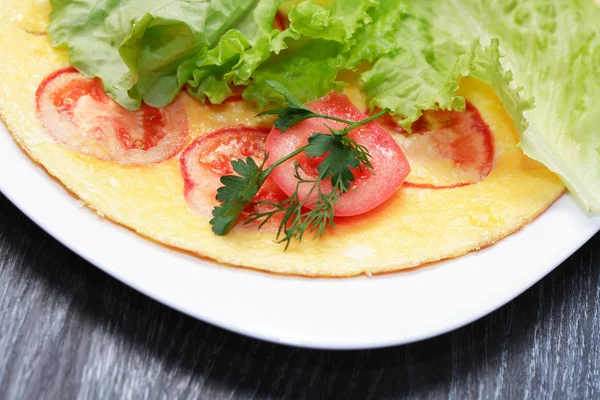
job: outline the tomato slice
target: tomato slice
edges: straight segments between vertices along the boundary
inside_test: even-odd
[[[355,169],[354,174],[355,178],[350,191],[342,195],[335,208],[335,216],[349,216],[361,214],[373,209],[389,198],[403,183],[410,170],[408,162],[401,149],[388,132],[374,122],[350,132],[350,137],[368,149],[372,157],[373,174],[365,170]],[[329,120],[319,119],[309,119],[282,133],[274,128],[269,135],[266,146],[271,162],[279,159],[308,143],[308,138],[315,132],[329,133],[327,125],[335,129],[344,128],[345,124]],[[320,162],[320,158],[308,158],[302,153],[293,159],[282,164],[273,171],[272,176],[274,180],[286,194],[291,195],[295,190],[298,182],[295,176],[294,159],[302,168],[303,178],[314,179],[318,175],[316,168]],[[345,94],[332,92],[306,106],[318,113],[354,121],[359,121],[368,117],[354,106]],[[310,184],[301,184],[299,190],[300,197],[304,199],[310,188]],[[332,192],[331,182],[322,182],[322,192]],[[314,193],[309,198],[309,203],[318,196]]]
[[[483,120],[477,109],[472,104],[467,103],[466,110],[462,112],[438,110],[434,111],[425,111],[422,117],[413,124],[411,135],[402,129],[391,116],[386,116],[382,125],[390,131],[395,133],[394,137],[405,152],[411,164],[411,172],[407,178],[405,184],[417,187],[443,189],[471,185],[484,179],[492,171],[494,156],[493,138],[488,126]]]
[[[72,67],[55,72],[46,78],[38,88],[36,95],[37,116],[48,133],[57,141],[69,149],[105,160],[109,160],[121,164],[140,165],[157,163],[171,158],[180,151],[187,135],[188,127],[186,111],[180,97],[168,107],[160,109],[150,107],[144,104],[138,111],[127,111],[107,96],[100,80],[86,77]]]
[[[221,176],[234,174],[231,164],[232,160],[250,157],[259,165],[264,161],[265,143],[270,129],[239,126],[219,130],[200,137],[187,147],[182,154],[180,161],[181,170],[184,181],[184,194],[189,207],[195,212],[208,218],[212,218],[212,209],[220,203],[216,200],[217,189],[223,185],[220,181]],[[288,198],[269,177],[253,201],[266,201],[276,203]],[[240,221],[248,220],[249,214],[268,211],[268,205],[250,204],[241,216]],[[277,220],[271,219],[268,226]]]
[[[289,21],[286,15],[281,12],[282,11],[277,11],[277,12],[274,19],[273,24],[274,29],[278,29],[276,30],[282,31],[288,28],[289,26]]]

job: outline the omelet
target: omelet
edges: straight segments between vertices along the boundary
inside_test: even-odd
[[[186,202],[180,163],[181,152],[163,162],[146,165],[123,165],[69,149],[50,135],[36,116],[36,91],[45,78],[55,71],[70,66],[67,52],[53,47],[46,32],[49,8],[46,1],[10,1],[0,12],[2,34],[0,38],[0,116],[19,145],[70,191],[102,216],[132,229],[139,234],[168,246],[190,252],[225,265],[239,266],[277,273],[310,276],[337,277],[392,272],[462,255],[492,244],[518,230],[546,210],[565,190],[558,178],[543,165],[526,157],[518,146],[519,136],[510,117],[490,86],[473,79],[465,79],[460,82],[460,92],[479,112],[491,132],[493,143],[493,163],[486,176],[476,183],[438,188],[405,184],[386,202],[367,214],[336,220],[336,227],[316,240],[306,237],[301,243],[293,242],[287,250],[275,241],[273,230],[233,229],[226,237],[213,234],[207,217],[193,211]],[[255,117],[258,112],[252,105],[238,101],[218,105],[202,104],[182,93],[179,100],[187,113],[188,128],[185,145],[218,129],[239,125],[269,129],[273,119]],[[364,101],[356,88],[349,88],[348,94],[357,106]]]

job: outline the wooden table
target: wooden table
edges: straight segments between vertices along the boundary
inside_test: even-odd
[[[68,250],[36,226],[0,194],[0,399],[147,399],[202,399],[351,398],[364,399],[387,398],[500,398],[504,399],[575,398],[600,398],[600,234],[541,282],[501,309],[477,322],[449,334],[411,345],[367,351],[338,352],[305,350],[267,343],[234,334],[193,319],[151,300],[105,274]]]

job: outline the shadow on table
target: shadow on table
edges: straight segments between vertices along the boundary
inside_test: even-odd
[[[45,290],[59,291],[69,299],[72,327],[86,322],[94,329],[108,330],[115,341],[127,343],[122,348],[125,353],[142,353],[160,361],[164,372],[188,382],[190,388],[195,381],[202,381],[202,389],[229,395],[281,398],[351,397],[355,398],[412,396],[431,395],[452,394],[459,398],[469,395],[494,393],[504,398],[516,395],[504,381],[543,378],[527,372],[537,361],[552,363],[552,346],[557,346],[554,336],[570,328],[555,317],[565,318],[581,299],[582,282],[588,281],[589,291],[596,289],[600,266],[591,262],[593,250],[600,242],[600,235],[593,239],[547,278],[498,311],[474,323],[446,335],[409,345],[366,351],[348,351],[344,352],[305,350],[267,343],[231,333],[196,320],[153,301],[96,269],[61,245],[34,225],[15,209],[9,212],[15,226],[13,236],[0,238],[8,242],[12,252],[23,259],[22,266],[29,278],[40,281]],[[22,250],[21,244],[25,239],[40,245],[37,252]],[[170,385],[182,384],[172,379],[164,382],[163,393],[168,393]],[[14,206],[2,203],[5,210]],[[0,195],[0,203],[7,202]]]

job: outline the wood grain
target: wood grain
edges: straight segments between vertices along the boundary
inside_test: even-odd
[[[80,258],[43,232],[0,195],[0,398],[5,399],[297,399],[336,398],[376,399],[383,398],[525,399],[553,398],[562,399],[600,398],[600,264],[598,235],[541,282],[500,310],[468,326],[446,335],[411,345],[368,351],[339,352],[304,350],[267,343],[234,334],[193,319],[149,299],[103,273]]]

